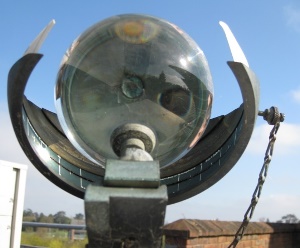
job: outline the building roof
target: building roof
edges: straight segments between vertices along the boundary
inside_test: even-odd
[[[185,238],[194,238],[206,236],[216,236],[235,235],[241,224],[241,222],[231,221],[221,221],[203,220],[185,219],[181,219],[166,225],[165,224],[163,233],[168,236],[173,236]],[[285,231],[290,232],[300,227],[300,224],[289,224],[276,223],[254,222],[250,222],[244,234],[251,234],[270,233],[281,232]],[[294,225],[294,228],[290,226]]]

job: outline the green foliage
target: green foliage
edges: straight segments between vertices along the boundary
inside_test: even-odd
[[[63,242],[63,241],[55,239],[52,239],[50,242],[48,247],[51,248],[49,247],[62,248],[64,247]]]
[[[34,232],[22,232],[21,241],[22,244],[38,246],[42,246],[47,247],[48,245],[48,243],[43,236],[44,235],[39,235]]]
[[[54,219],[52,215],[47,216],[42,213],[41,213],[38,218],[37,222],[46,223],[54,223]]]
[[[85,240],[79,241],[73,241],[72,243],[68,242],[70,243],[65,243],[66,246],[64,247],[71,248],[85,248],[86,246],[87,243],[88,245],[88,241],[86,238]]]
[[[28,216],[34,216],[34,214],[32,210],[31,209],[27,209],[23,211],[23,217]]]
[[[65,212],[64,211],[60,211],[56,213],[53,217],[54,223],[66,224],[70,224],[71,223],[71,219],[67,217]]]
[[[21,244],[26,245],[38,246],[50,248],[85,248],[85,246],[88,242],[87,238],[83,240],[78,241],[78,240],[73,241],[69,241],[68,238],[57,238],[55,233],[46,233],[28,232],[22,232],[21,240]],[[67,235],[62,235],[65,236]]]
[[[71,241],[68,238],[68,231],[64,230],[53,229],[40,227],[27,227],[22,229],[21,244],[35,246],[51,248],[85,248],[85,246],[88,242],[87,237],[83,240],[79,240]],[[30,208],[23,211],[23,221],[26,222],[56,223],[65,224],[71,224],[71,218],[67,217],[65,211],[60,211],[53,215],[52,214],[46,215],[42,213],[33,212]],[[75,219],[80,220],[84,220],[84,214],[79,213],[75,215]]]
[[[71,218],[67,217],[65,211],[60,211],[55,214],[54,215],[50,214],[48,216],[41,213],[34,212],[30,209],[27,209],[23,211],[23,221],[26,222],[34,222],[51,223],[70,224],[71,222]],[[80,213],[79,213],[74,217],[77,219],[84,219],[84,215]]]
[[[23,211],[23,221],[30,222],[34,222],[38,219],[37,218],[38,213],[34,213],[31,209],[27,209]]]
[[[295,223],[299,223],[299,221],[297,217],[295,216],[297,215],[292,214],[288,214],[284,216],[281,218],[282,219],[276,222],[281,223],[287,223],[291,224]]]
[[[79,220],[83,220],[84,219],[84,215],[80,213],[79,213],[75,215],[74,219]]]

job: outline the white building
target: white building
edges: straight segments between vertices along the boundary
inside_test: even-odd
[[[0,240],[1,248],[20,248],[21,235],[23,212],[25,189],[26,178],[27,172],[27,165],[19,164],[0,160],[0,235]]]

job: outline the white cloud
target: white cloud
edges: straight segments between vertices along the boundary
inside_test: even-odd
[[[287,23],[288,26],[298,32],[300,32],[300,8],[293,5],[288,5],[284,7],[284,13]]]
[[[296,102],[300,104],[300,87],[296,90],[292,90],[291,93],[292,99]]]
[[[283,122],[280,127],[279,131],[278,131],[274,148],[276,153],[276,156],[279,155],[285,156],[286,155],[298,154],[300,149],[300,124],[291,124]],[[272,126],[267,124],[263,124],[255,128],[251,139],[250,140],[247,150],[248,151],[253,154],[264,154],[268,143],[268,139]]]
[[[270,194],[272,195],[265,196],[263,195],[260,199],[256,209],[255,212],[254,216],[255,220],[257,220],[262,217],[268,218],[273,222],[280,220],[282,216],[284,216],[288,214],[295,214],[297,218],[300,218],[300,213],[299,209],[300,203],[300,195],[278,194]]]

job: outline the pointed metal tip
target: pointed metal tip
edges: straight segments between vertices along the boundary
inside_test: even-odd
[[[56,23],[54,19],[52,19],[48,24],[39,34],[33,41],[27,49],[24,54],[25,55],[31,53],[38,53],[38,52],[44,41],[48,35],[52,28],[55,24]]]
[[[221,21],[219,21],[219,24],[222,26],[227,25],[225,22]]]
[[[225,22],[221,21],[219,21],[219,23],[223,30],[227,39],[229,46],[233,59],[233,61],[242,63],[247,66],[249,67],[249,65],[245,55],[241,48],[232,32],[229,27]]]

